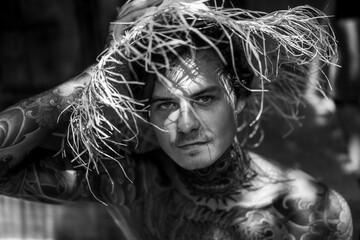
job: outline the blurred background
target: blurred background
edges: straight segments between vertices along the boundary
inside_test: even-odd
[[[86,67],[95,62],[99,53],[103,50],[109,22],[116,18],[116,6],[121,6],[124,1],[114,0],[1,0],[0,14],[0,111],[20,100],[51,88],[82,72]],[[349,154],[347,136],[345,132],[330,90],[329,91],[330,98],[324,98],[315,91],[308,91],[308,105],[300,108],[300,114],[304,117],[299,125],[295,125],[291,128],[280,119],[272,118],[264,122],[265,138],[263,144],[256,150],[286,165],[299,167],[341,193],[349,203],[353,214],[354,224],[354,239],[358,239],[360,226],[360,186],[358,180],[360,162],[352,160]],[[0,201],[0,239],[54,239],[58,240],[75,239],[117,239],[119,232],[104,206],[97,204],[50,205],[19,200],[1,196]],[[225,5],[269,12],[305,4],[316,7],[332,16],[340,10],[335,0],[233,0],[232,2],[225,0]],[[359,41],[356,36],[350,36],[350,41],[356,46]],[[324,69],[330,78],[336,75],[332,69]],[[351,119],[357,114],[350,112],[347,116]],[[359,62],[354,60],[355,68],[360,68]],[[349,44],[344,40],[338,44]],[[337,21],[334,16],[331,21]],[[360,145],[354,148],[360,149]],[[350,129],[355,132],[356,128]]]

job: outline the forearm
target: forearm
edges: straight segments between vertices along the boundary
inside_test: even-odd
[[[91,78],[91,73],[89,68],[85,72],[61,85],[50,90],[22,101],[8,108],[0,113],[0,161],[1,165],[0,174],[5,172],[9,168],[13,167],[20,163],[23,158],[29,151],[43,142],[59,124],[67,122],[69,114],[66,110],[70,105],[79,95]]]

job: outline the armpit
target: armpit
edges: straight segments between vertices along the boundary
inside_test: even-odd
[[[83,183],[80,171],[76,170],[71,166],[70,161],[59,156],[54,158],[53,152],[42,149],[36,149],[30,153],[19,166],[9,170],[8,173],[0,178],[0,193],[4,195],[30,200],[55,203],[83,198],[89,195],[85,183]]]

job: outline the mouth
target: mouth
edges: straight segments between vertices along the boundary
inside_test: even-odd
[[[208,144],[210,142],[208,141],[197,141],[199,142],[194,142],[182,143],[175,146],[178,148],[183,149],[185,150],[191,148],[203,146]]]

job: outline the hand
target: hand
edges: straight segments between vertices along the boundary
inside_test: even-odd
[[[129,0],[118,10],[118,14],[116,20],[110,23],[107,43],[106,47],[114,46],[115,43],[118,42],[121,37],[124,33],[125,29],[129,27],[131,23],[132,23],[142,17],[146,12],[152,8],[155,8],[163,2],[163,0]]]

